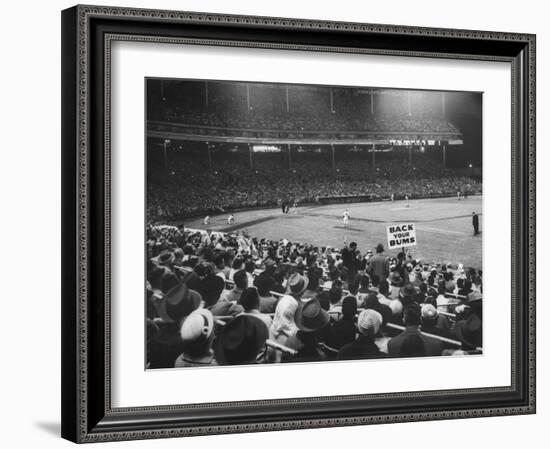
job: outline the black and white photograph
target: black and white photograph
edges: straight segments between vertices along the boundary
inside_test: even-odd
[[[155,440],[162,445],[182,436],[203,445],[219,434],[240,447],[257,445],[259,431],[276,447],[319,444],[329,447],[349,441],[423,448],[443,442],[450,449],[497,439],[508,448],[524,444],[526,433],[536,438],[542,422],[536,378],[545,361],[537,363],[537,298],[537,222],[546,222],[536,204],[546,198],[535,174],[546,153],[537,150],[537,93],[537,53],[546,29],[530,3],[494,15],[494,4],[461,5],[450,14],[434,2],[354,5],[289,2],[290,8],[253,2],[248,12],[235,5],[193,6],[186,0],[170,7],[74,5],[61,11],[61,82],[44,93],[61,93],[61,167],[59,233],[49,232],[56,219],[36,221],[47,208],[38,172],[55,179],[42,145],[32,151],[43,158],[35,172],[27,170],[34,155],[22,147],[26,134],[46,136],[55,113],[32,128],[20,89],[8,89],[20,107],[11,113],[23,126],[12,130],[8,154],[22,157],[9,174],[28,184],[29,200],[17,202],[7,235],[44,235],[61,243],[61,276],[51,276],[55,263],[29,277],[29,259],[37,250],[24,251],[18,239],[8,238],[7,261],[20,276],[7,286],[60,282],[61,308],[42,300],[26,302],[57,317],[42,313],[50,331],[28,334],[45,342],[25,352],[18,343],[5,360],[27,362],[8,386],[43,367],[61,394],[61,436],[74,443]],[[14,391],[16,424],[38,415],[40,404],[53,401],[43,378],[28,392]],[[30,434],[27,427],[11,426],[14,441]],[[19,328],[7,326],[12,339],[22,335]],[[60,361],[49,349],[61,345]]]
[[[145,78],[146,197],[146,336],[145,365],[147,369],[322,362],[398,358],[476,356],[483,355],[483,265],[482,92],[419,90],[380,86],[339,86],[194,79]]]

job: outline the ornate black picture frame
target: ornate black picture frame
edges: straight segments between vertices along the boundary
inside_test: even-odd
[[[247,432],[535,413],[535,35],[524,34],[321,21],[90,6],[76,6],[62,12],[62,389],[62,437],[77,442],[88,442]],[[111,43],[118,40],[259,48],[499,61],[510,62],[512,74],[512,133],[512,323],[511,386],[503,387],[341,396],[131,408],[113,408],[111,404],[110,351],[111,320],[110,213],[110,71]]]

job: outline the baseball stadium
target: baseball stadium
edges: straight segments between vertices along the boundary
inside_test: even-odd
[[[232,364],[303,362],[363,358],[481,354],[481,329],[482,267],[482,93],[475,92],[428,91],[388,88],[306,85],[209,80],[150,79],[146,79],[146,125],[147,368],[158,368]],[[406,229],[414,237],[396,240],[391,229]],[[414,328],[419,332],[416,339],[405,333]],[[165,332],[177,333],[168,345]]]

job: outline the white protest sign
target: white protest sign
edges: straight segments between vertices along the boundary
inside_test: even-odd
[[[401,223],[403,224],[398,224],[387,226],[388,249],[392,249],[413,246],[417,245],[416,231],[414,223]]]

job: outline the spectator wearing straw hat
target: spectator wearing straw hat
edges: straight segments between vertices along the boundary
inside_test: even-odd
[[[217,365],[212,348],[214,325],[214,317],[210,311],[206,309],[197,309],[185,318],[182,323],[180,330],[180,335],[182,342],[183,352],[177,357],[174,367],[193,367],[212,366]]]
[[[298,273],[294,273],[288,280],[287,285],[287,293],[299,302],[303,294],[306,290],[308,286],[309,282],[308,278]]]
[[[449,338],[451,337],[450,325],[448,319],[444,316],[440,314],[434,305],[427,303],[421,306],[421,318],[422,322],[421,327],[422,331],[431,334]]]
[[[340,360],[378,358],[386,356],[378,347],[375,342],[376,337],[382,324],[382,316],[376,311],[369,309],[365,309],[359,315],[357,321],[358,336],[356,340],[342,347],[338,353],[337,358]]]

